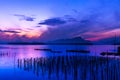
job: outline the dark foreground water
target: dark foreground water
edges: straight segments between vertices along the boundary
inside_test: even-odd
[[[87,46],[83,46],[67,45],[69,46],[63,45],[0,45],[0,80],[120,80],[120,60],[119,56],[113,57],[115,56],[108,56],[104,57],[100,56],[100,53],[103,52],[108,52],[108,51],[112,52],[116,52],[116,50],[117,46],[109,45],[101,45]],[[87,50],[91,52],[89,53],[82,53],[70,52],[66,52],[66,50]],[[43,49],[41,50],[34,50],[36,49]],[[51,50],[53,51],[48,51]]]

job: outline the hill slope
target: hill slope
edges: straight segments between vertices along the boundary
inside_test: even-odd
[[[65,39],[61,39],[53,41],[50,41],[47,43],[52,44],[73,44],[84,45],[88,45],[93,44],[91,42],[83,39],[84,38],[78,37],[74,37],[76,38]]]

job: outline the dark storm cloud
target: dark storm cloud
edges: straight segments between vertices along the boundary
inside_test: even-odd
[[[58,25],[56,26],[63,24],[67,23],[66,22],[66,21],[60,18],[49,18],[51,19],[47,19],[42,22],[38,23],[41,25],[45,25],[54,26]]]
[[[35,18],[34,17],[26,16],[26,15],[14,14],[14,16],[16,16],[20,18],[20,20],[30,21],[34,21]]]

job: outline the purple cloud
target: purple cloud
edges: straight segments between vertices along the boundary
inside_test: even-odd
[[[52,26],[61,25],[66,23],[66,21],[60,18],[49,18],[51,19],[47,19],[42,22],[38,23],[41,25],[47,25]]]
[[[0,30],[0,32],[6,33],[4,32],[13,33],[20,33],[20,32],[12,30]]]
[[[56,28],[52,27],[48,27],[48,30],[44,33],[41,35],[41,39],[44,40],[50,40],[61,39],[74,37],[81,36],[87,39],[87,38],[94,37],[93,34],[90,34],[86,35],[84,34],[88,32],[96,34],[97,32],[102,33],[116,29],[118,29],[120,24],[118,21],[118,18],[116,22],[115,18],[114,20],[115,16],[115,15],[111,13],[110,15],[106,16],[105,16],[102,14],[99,13],[93,14],[94,13],[87,15],[83,17],[79,16],[76,19],[73,15],[73,17],[69,15],[65,16],[61,18],[55,18],[44,20],[45,21],[38,24],[41,24],[53,26],[56,26]],[[113,19],[108,20],[108,18],[112,18]]]
[[[20,20],[30,21],[34,21],[35,18],[33,17],[27,16],[25,15],[15,14],[13,15],[20,18]]]

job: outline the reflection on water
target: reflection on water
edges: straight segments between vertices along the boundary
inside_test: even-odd
[[[64,45],[58,46],[57,45],[51,46],[43,46],[37,45],[39,46],[34,46],[28,45],[30,46],[14,45],[1,45],[0,48],[0,80],[54,80],[52,79],[57,80],[119,80],[120,78],[119,76],[120,72],[120,68],[119,70],[120,64],[120,62],[119,57],[101,57],[99,54],[99,53],[107,51],[114,51],[114,46],[109,45],[97,46],[69,46],[62,46]],[[72,53],[66,52],[66,50],[89,50],[90,52],[89,54],[79,53],[74,52]],[[46,51],[36,50],[34,49],[49,49],[53,50],[51,51]],[[61,53],[53,52],[52,51],[57,51],[61,51]]]
[[[110,58],[101,57],[89,56],[59,56],[59,57],[54,56],[52,57],[44,57],[38,58],[22,59],[18,59],[18,68],[23,69],[25,71],[31,71],[36,75],[37,75],[39,79],[51,80],[55,79],[53,80],[119,80],[120,78],[119,73],[120,75],[120,68],[119,70],[120,64],[120,59]]]

